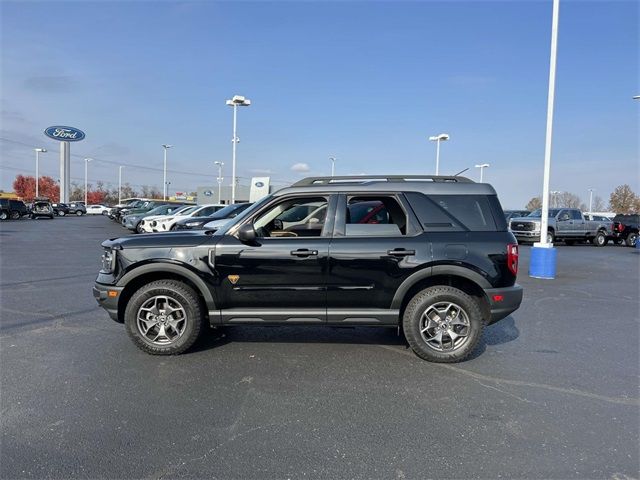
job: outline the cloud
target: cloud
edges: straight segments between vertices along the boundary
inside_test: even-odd
[[[35,76],[29,77],[25,80],[24,84],[27,89],[35,91],[40,91],[50,93],[66,93],[75,91],[78,85],[78,81],[74,77],[67,75],[48,75],[46,76]]]
[[[310,171],[310,166],[306,163],[296,163],[291,166],[291,170],[298,173],[306,173]]]

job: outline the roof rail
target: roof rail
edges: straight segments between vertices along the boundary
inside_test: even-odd
[[[356,176],[309,177],[302,179],[292,185],[293,186],[325,185],[335,183],[363,183],[373,181],[402,182],[407,181],[424,181],[441,182],[474,183],[473,181],[465,177],[457,176],[414,175],[354,175]]]

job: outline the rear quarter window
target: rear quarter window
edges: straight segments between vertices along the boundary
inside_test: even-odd
[[[429,232],[474,231],[506,231],[506,222],[504,215],[496,196],[483,195],[426,195],[415,192],[410,192],[405,195],[424,229]]]

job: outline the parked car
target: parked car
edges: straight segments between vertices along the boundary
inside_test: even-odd
[[[184,205],[176,204],[170,204],[166,203],[157,206],[150,210],[138,210],[137,213],[133,213],[126,215],[122,218],[122,224],[124,227],[137,233],[144,233],[140,226],[141,221],[148,216],[159,215],[165,215],[182,207]]]
[[[253,203],[244,202],[246,203],[231,204],[225,207],[208,216],[198,216],[186,218],[179,220],[175,223],[175,230],[192,230],[205,229],[209,231],[215,231],[245,210],[250,207]]]
[[[547,242],[552,244],[557,240],[563,240],[566,245],[572,245],[578,241],[588,241],[599,247],[606,246],[609,236],[607,228],[607,223],[603,222],[586,220],[579,209],[569,208],[551,208],[549,212],[547,236]],[[510,220],[510,229],[519,242],[532,242],[540,240],[541,231],[541,209],[537,209],[525,217],[515,217]]]
[[[508,225],[511,218],[525,217],[531,213],[527,210],[506,210],[504,211],[505,219]]]
[[[174,230],[175,223],[183,217],[179,217],[171,215],[160,219],[158,219],[152,227],[152,232],[166,232]],[[206,216],[214,213],[224,208],[226,206],[222,204],[212,204],[208,205],[198,205],[197,208],[184,215],[184,217]]]
[[[73,202],[69,204],[68,203],[69,214],[74,214],[78,216],[81,216],[87,213],[86,207],[84,203],[85,202]]]
[[[54,211],[55,215],[63,217],[64,216],[69,214],[69,207],[67,204],[63,203],[51,203],[52,207]]]
[[[23,216],[28,214],[28,209],[26,205],[23,201],[15,199],[5,198],[0,198],[0,220],[14,219],[19,219]]]
[[[146,217],[140,222],[139,226],[139,230],[143,233],[151,233],[155,231],[154,229],[157,225],[157,221],[163,219],[168,218],[173,216],[181,218],[191,212],[197,209],[199,207],[196,205],[185,205],[180,208],[175,210],[168,214],[158,215],[151,215]]]
[[[135,198],[127,198],[129,199],[122,200],[122,202],[112,207],[109,213],[109,218],[120,223],[122,214],[122,210],[136,208],[141,206],[149,199]]]
[[[86,214],[91,215],[102,215],[106,216],[109,215],[111,208],[101,204],[91,204],[93,205],[88,205],[86,208]]]
[[[128,335],[138,347],[149,354],[170,355],[185,352],[212,325],[308,325],[402,327],[411,348],[421,358],[436,362],[456,362],[470,357],[485,327],[509,315],[521,305],[522,289],[516,282],[519,249],[514,236],[509,231],[495,190],[488,184],[478,184],[460,176],[311,177],[263,198],[214,233],[203,231],[184,231],[113,239],[103,242],[102,266],[93,289],[94,297],[116,322],[124,323]],[[360,210],[378,209],[366,223],[356,223],[346,212],[358,210],[363,201],[370,203]],[[287,227],[282,219],[290,216],[299,219]]]
[[[34,219],[42,217],[53,219],[55,214],[52,204],[48,198],[44,197],[35,197],[30,213],[30,218]]]
[[[632,214],[624,215],[620,214],[615,216],[613,220],[613,239],[616,244],[624,243],[627,246],[635,246],[638,238],[640,227],[640,214]]]

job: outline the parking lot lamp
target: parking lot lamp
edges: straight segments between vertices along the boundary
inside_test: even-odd
[[[88,163],[94,159],[91,158],[85,158],[85,172],[84,193],[84,198],[85,208],[87,204],[88,190]]]
[[[35,180],[35,197],[39,197],[39,154],[41,153],[45,153],[48,151],[44,148],[35,148],[34,150],[36,153],[36,159]]]
[[[543,186],[540,237],[540,241],[535,243],[531,251],[529,275],[538,278],[551,279],[555,278],[557,257],[553,244],[547,241],[548,224],[550,169],[553,126],[553,116],[555,89],[559,8],[559,0],[553,0],[551,38],[548,94],[547,117],[544,163]]]
[[[119,165],[119,179],[118,198],[118,205],[121,205],[122,181],[122,169],[125,167],[121,165],[120,167]]]
[[[331,176],[332,178],[335,174],[335,163],[336,159],[335,156],[330,156],[329,159],[330,162],[331,160]]]
[[[440,146],[440,142],[449,140],[450,136],[447,134],[443,133],[441,134],[429,137],[430,142],[431,141],[435,141],[436,143],[436,170],[435,174],[439,176],[439,168]]]
[[[239,141],[237,134],[237,106],[250,106],[251,101],[243,96],[235,95],[230,100],[226,100],[226,105],[233,107],[233,127],[232,150],[232,178],[231,185],[232,189],[231,196],[231,204],[235,204],[236,182],[236,145]]]
[[[475,165],[475,167],[480,169],[480,183],[483,183],[483,172],[485,168],[490,167],[490,164],[486,163],[483,164]]]
[[[592,205],[593,193],[594,189],[593,188],[589,188],[591,189],[588,189],[589,193],[589,213],[592,213]]]
[[[217,178],[218,186],[218,204],[222,203],[221,202],[221,191],[223,179],[222,173],[222,169],[224,165],[224,162],[216,161],[213,163],[218,166],[218,174]]]
[[[174,145],[162,144],[164,154],[163,171],[163,200],[166,200],[167,192],[167,150],[172,147]]]

